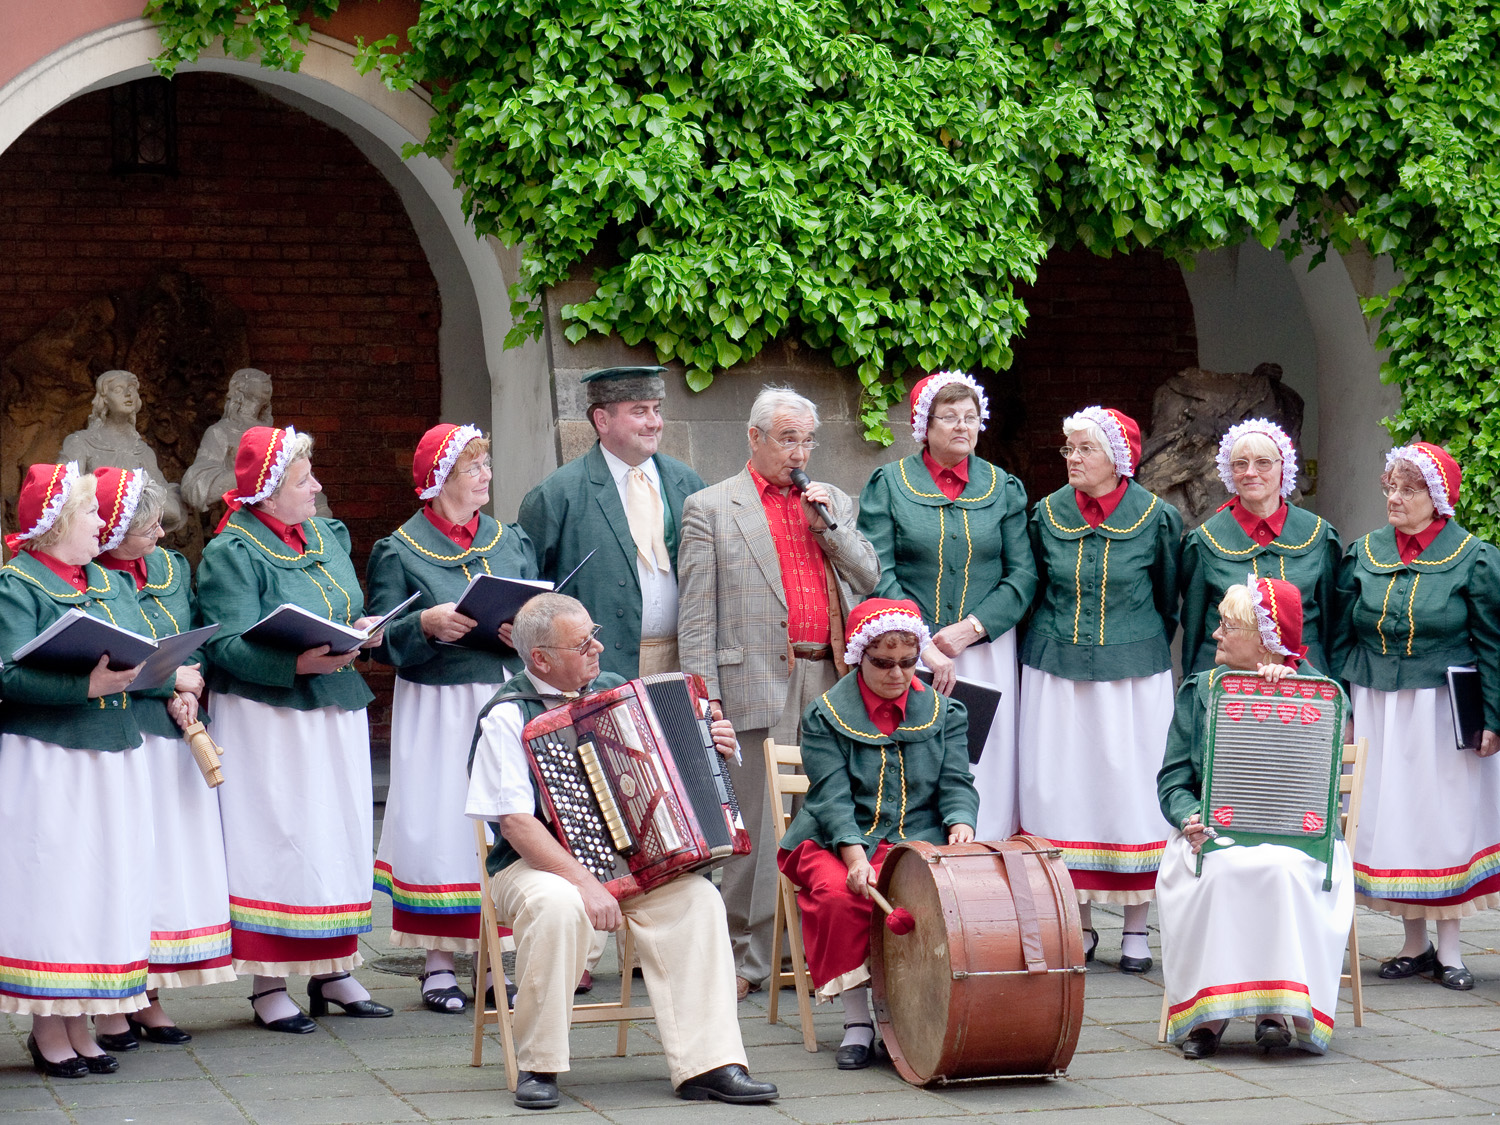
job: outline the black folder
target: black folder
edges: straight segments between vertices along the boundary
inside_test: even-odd
[[[997,711],[1002,692],[993,686],[958,677],[951,694],[952,698],[964,704],[968,714],[968,753],[971,766],[979,762]],[[921,667],[916,674],[927,684],[931,686],[933,675],[930,670]]]
[[[195,651],[219,630],[219,624],[212,624],[159,639],[154,653],[148,657],[142,669],[125,690],[131,692],[150,690],[162,686],[175,676],[177,668]]]
[[[502,624],[512,621],[523,605],[535,595],[553,590],[553,583],[545,580],[526,580],[481,573],[472,579],[455,606],[457,612],[474,619],[478,624],[467,635],[452,643],[460,646],[507,652],[512,651],[499,640],[498,631]]]
[[[76,673],[90,672],[106,652],[110,655],[109,668],[117,671],[136,666],[146,660],[158,647],[152,639],[89,615],[81,609],[71,608],[34,639],[13,652],[12,661],[40,670]]]
[[[1475,750],[1479,748],[1484,727],[1483,699],[1479,673],[1473,666],[1450,666],[1447,670],[1450,705],[1456,739],[1456,747],[1460,750]]]
[[[243,639],[273,647],[295,651],[299,653],[327,644],[331,654],[343,654],[356,650],[376,632],[421,596],[415,592],[365,629],[358,629],[335,622],[290,603],[282,604],[243,633]]]

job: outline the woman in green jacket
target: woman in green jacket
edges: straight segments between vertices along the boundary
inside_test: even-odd
[[[112,1051],[135,1049],[141,1038],[168,1045],[183,1045],[193,1037],[176,1026],[157,1000],[158,989],[213,984],[236,979],[231,963],[229,903],[222,828],[217,795],[208,785],[181,736],[183,728],[198,719],[206,684],[197,662],[186,662],[175,671],[173,699],[139,698],[134,701],[154,798],[152,861],[155,865],[151,954],[147,970],[149,1007],[138,1013],[95,1018],[99,1043]],[[191,573],[186,559],[175,551],[158,547],[166,498],[162,487],[141,471],[107,467],[94,470],[101,502],[100,565],[131,585],[154,640],[170,636],[192,627]]]
[[[120,851],[152,822],[153,804],[138,718],[140,698],[124,692],[140,668],[111,671],[107,654],[88,672],[45,671],[11,656],[73,608],[141,635],[150,633],[129,581],[94,564],[100,526],[94,478],[69,465],[30,465],[17,502],[17,531],[5,538],[12,555],[0,574],[0,650],[5,660],[0,686],[0,819],[8,845],[0,850],[0,1012],[33,1017],[28,1047],[37,1071],[60,1079],[116,1071],[119,1064],[90,1038],[87,1016],[133,1013],[146,1007],[147,966],[151,942],[151,864],[119,861]],[[148,694],[165,699],[173,693],[168,686]]]
[[[1252,419],[1232,426],[1221,438],[1217,459],[1218,475],[1232,499],[1186,536],[1182,550],[1182,668],[1186,675],[1213,668],[1215,647],[1212,635],[1218,624],[1217,604],[1229,587],[1242,583],[1246,572],[1290,582],[1299,589],[1305,611],[1304,638],[1313,665],[1327,670],[1340,664],[1327,647],[1339,637],[1338,578],[1343,546],[1334,527],[1321,517],[1286,502],[1297,486],[1298,458],[1289,436],[1277,425],[1265,419]]]
[[[391,1016],[348,972],[361,963],[357,937],[371,929],[372,790],[366,706],[373,696],[352,663],[359,650],[336,654],[324,644],[300,653],[246,639],[243,633],[284,602],[358,630],[369,625],[343,524],[314,516],[319,485],[311,469],[312,438],[291,428],[252,427],[241,438],[235,464],[236,486],[224,495],[229,511],[202,555],[198,576],[199,617],[222,627],[207,643],[216,740],[227,749],[220,798],[227,859],[234,968],[256,976],[251,998],[256,1026],[279,1032],[310,1033],[317,1025],[286,995],[286,977],[306,972],[311,1014],[324,1015],[331,1002],[353,1017]],[[360,647],[379,644],[378,634]]]
[[[911,391],[913,436],[922,451],[876,470],[860,495],[859,528],[873,545],[881,563],[881,576],[874,592],[879,597],[909,599],[918,605],[934,636],[921,655],[939,691],[950,692],[956,675],[986,684],[1002,692],[980,759],[973,767],[975,786],[983,796],[977,833],[980,839],[1006,839],[1016,832],[1016,627],[1034,598],[1037,578],[1026,527],[1026,492],[1020,481],[972,452],[989,412],[983,390],[969,375],[941,371],[918,382]]]
[[[1091,925],[1091,902],[1115,902],[1125,906],[1120,971],[1140,973],[1152,967],[1145,923],[1167,830],[1157,806],[1153,782],[1173,710],[1170,643],[1177,621],[1181,519],[1176,509],[1131,480],[1140,457],[1140,431],[1134,420],[1116,410],[1090,406],[1063,423],[1069,483],[1034,505],[1029,527],[1039,575],[1038,598],[1021,654],[1019,807],[1021,830],[1048,838],[1063,850],[1079,896],[1087,959],[1092,959],[1099,938]]]
[[[490,443],[476,427],[441,424],[426,431],[412,460],[415,491],[425,506],[373,549],[368,568],[371,609],[385,613],[415,593],[420,598],[388,625],[376,658],[397,668],[391,727],[391,777],[375,868],[375,884],[393,898],[393,945],[426,950],[426,964],[419,980],[424,1004],[434,1012],[463,1012],[467,1001],[454,976],[454,953],[477,951],[481,887],[476,877],[472,828],[463,813],[468,783],[466,763],[479,713],[500,686],[523,668],[509,641],[510,625],[482,643],[471,645],[476,622],[455,609],[470,580],[481,573],[533,580],[538,572],[531,542],[518,523],[503,526],[479,510],[490,500]]]
[[[1500,762],[1493,757],[1500,743],[1500,578],[1494,547],[1470,534],[1452,518],[1462,482],[1459,466],[1442,448],[1420,441],[1391,451],[1381,483],[1387,499],[1388,524],[1351,543],[1344,561],[1342,584],[1351,592],[1344,612],[1345,652],[1341,676],[1351,684],[1355,736],[1370,739],[1362,822],[1354,859],[1359,902],[1404,919],[1405,942],[1397,956],[1381,964],[1380,975],[1391,980],[1426,972],[1447,988],[1467,991],[1475,980],[1461,958],[1460,922],[1476,912],[1500,907]],[[1457,664],[1477,667],[1483,703],[1483,732],[1478,748],[1458,750],[1447,689],[1447,669]],[[1427,921],[1436,922],[1437,946],[1428,943]]]
[[[781,844],[777,866],[797,887],[809,970],[820,1000],[841,999],[846,1031],[835,1061],[840,1069],[861,1069],[872,1062],[874,1031],[869,1012],[868,959],[872,887],[890,847],[909,839],[941,844],[973,841],[979,800],[967,762],[967,715],[964,706],[913,679],[919,653],[931,641],[917,606],[910,601],[870,598],[849,614],[846,662],[853,670],[807,708],[802,719],[802,755],[810,791]]]

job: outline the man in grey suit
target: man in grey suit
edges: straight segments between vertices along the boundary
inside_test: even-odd
[[[762,747],[766,736],[784,743],[798,743],[802,710],[847,670],[843,663],[845,614],[878,582],[879,566],[873,546],[856,530],[854,506],[847,494],[825,483],[810,482],[804,493],[793,485],[791,474],[807,465],[818,424],[816,404],[788,389],[766,387],[754,401],[748,427],[750,459],[743,472],[689,497],[684,505],[678,561],[681,584],[679,635],[681,669],[701,675],[738,733],[744,761],[730,764],[734,786],[753,844],[751,855],[732,859],[724,868],[722,885],[741,998],[768,977],[777,871]],[[825,507],[837,528],[830,528],[813,505]]]
[[[665,387],[661,367],[625,367],[596,370],[582,377],[588,392],[588,417],[599,439],[587,453],[558,468],[524,497],[517,518],[536,548],[540,577],[558,583],[595,550],[564,591],[582,602],[601,627],[601,668],[626,678],[677,669],[678,581],[676,563],[682,505],[686,496],[705,487],[702,480],[690,466],[658,452]]]

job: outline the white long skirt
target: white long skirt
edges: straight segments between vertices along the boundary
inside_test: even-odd
[[[146,1006],[147,967],[150,950],[153,865],[130,856],[151,854],[153,809],[146,759],[139,748],[113,752],[68,748],[24,736],[4,734],[0,736],[0,827],[5,837],[0,853],[0,1012],[39,1016],[132,1013]]]
[[[398,678],[395,685],[392,717],[390,786],[375,867],[375,886],[391,895],[393,903],[392,941],[396,946],[466,952],[477,952],[480,896],[472,823],[464,814],[468,783],[467,760],[480,710],[498,690],[499,684],[422,685]]]
[[[1285,1015],[1303,1049],[1322,1054],[1332,1035],[1341,972],[1353,917],[1354,893],[1352,863],[1343,840],[1335,845],[1332,889],[1323,890],[1327,865],[1294,848],[1271,844],[1228,848],[1204,856],[1202,878],[1195,876],[1197,858],[1181,833],[1173,829],[1156,879],[1165,988],[1169,1009],[1168,1040],[1175,1043],[1205,1021],[1244,1016]]]
[[[146,733],[140,751],[147,763],[154,804],[154,892],[151,915],[151,948],[148,982],[149,988],[197,986],[233,980],[229,902],[224,843],[217,795],[206,783],[185,742]]]
[[[969,646],[955,660],[956,675],[998,689],[1002,693],[979,761],[971,767],[980,800],[976,840],[1006,840],[1017,831],[1017,709],[1018,685],[1015,629],[992,641]]]
[[[1355,875],[1359,903],[1405,918],[1460,919],[1484,910],[1500,908],[1500,756],[1482,759],[1471,751],[1456,750],[1447,687],[1386,692],[1353,686],[1354,737],[1369,737],[1369,748],[1355,858]]]
[[[357,935],[371,930],[372,785],[366,712],[329,707],[308,711],[277,707],[231,695],[214,696],[215,739],[223,749],[224,784],[217,790],[223,822],[233,936],[233,965],[237,972],[281,977],[294,973],[332,973],[361,965]]]
[[[1021,680],[1019,779],[1019,815],[1021,830],[1049,839],[1062,849],[1081,902],[1146,903],[1154,897],[1155,876],[1169,828],[1159,809],[1156,786],[1174,707],[1172,673],[1112,681],[1075,681],[1023,666]]]

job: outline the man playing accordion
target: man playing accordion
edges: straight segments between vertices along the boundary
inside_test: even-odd
[[[521,737],[525,724],[545,711],[588,693],[624,684],[622,677],[600,672],[597,630],[583,604],[570,597],[547,592],[529,600],[514,620],[513,642],[527,669],[504,685],[480,716],[471,755],[466,815],[498,824],[498,836],[488,859],[489,885],[501,921],[513,928],[517,954],[514,1023],[520,1077],[514,1099],[521,1108],[552,1108],[560,1103],[555,1075],[569,1069],[568,1033],[574,986],[585,969],[594,933],[630,926],[675,1089],[684,1099],[752,1103],[775,1099],[777,1088],[749,1076],[737,1016],[734,969],[722,900],[709,880],[689,874],[620,902],[559,843],[544,820]],[[713,742],[726,757],[735,751],[735,734],[727,720],[712,723]]]

